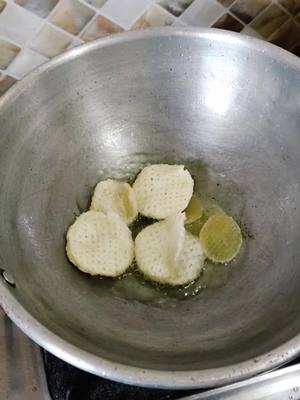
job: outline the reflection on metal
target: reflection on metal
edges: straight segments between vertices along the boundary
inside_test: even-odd
[[[181,400],[300,400],[300,363],[292,366],[287,367],[237,383],[196,395],[182,398]]]
[[[48,390],[45,376],[40,348],[36,345],[15,326],[4,313],[0,307],[0,400],[50,400],[50,396]]]

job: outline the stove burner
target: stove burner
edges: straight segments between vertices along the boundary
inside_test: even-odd
[[[101,378],[80,370],[68,364],[43,350],[43,356],[49,391],[54,400],[144,400],[175,400],[195,393],[199,393],[199,390],[189,391],[182,391],[151,389],[142,388],[123,384],[111,381]]]

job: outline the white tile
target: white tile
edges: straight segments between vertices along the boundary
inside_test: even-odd
[[[43,18],[47,17],[47,16],[51,11],[57,3],[60,0],[15,0],[15,3],[26,9],[39,16]]]
[[[107,0],[101,9],[101,14],[112,21],[120,26],[125,29],[129,29],[134,23],[146,10],[155,0]]]
[[[49,20],[55,25],[68,32],[75,35],[79,33],[86,25],[95,14],[94,10],[82,3],[77,0],[63,0],[65,1],[60,1],[51,16]]]
[[[178,17],[190,6],[193,1],[194,0],[160,0],[159,3],[159,4],[169,12],[175,16]]]
[[[91,41],[101,37],[103,37],[111,35],[111,34],[123,31],[123,29],[112,21],[101,15],[98,15],[87,27],[82,33],[80,36],[81,39],[85,41]]]
[[[0,0],[0,14],[2,12],[6,5],[6,1],[2,0]]]
[[[247,26],[240,32],[248,36],[254,37],[256,38],[263,39],[263,37],[258,33],[254,30],[248,26]]]
[[[149,7],[145,13],[136,21],[133,27],[133,29],[141,29],[149,27],[161,26],[165,26],[172,25],[175,19],[175,17],[163,8],[157,5],[154,5]]]
[[[89,4],[90,4],[95,7],[98,8],[102,7],[106,1],[107,0],[84,0]]]
[[[4,75],[4,73],[0,78],[0,96],[8,90],[16,81],[16,79],[8,75]]]
[[[46,24],[31,43],[31,48],[41,54],[45,56],[50,58],[55,56],[65,51],[72,41],[72,37],[63,31],[55,28],[51,24]]]
[[[8,69],[7,68],[7,73],[12,75],[20,79],[27,74],[40,65],[47,61],[49,59],[30,49],[23,49],[20,53],[14,60],[10,65]]]
[[[41,18],[23,8],[12,3],[7,3],[7,5],[3,11],[0,15],[0,37],[10,40],[14,42],[19,45],[22,45],[33,38],[36,34],[41,28],[44,22]]]
[[[172,26],[177,27],[183,27],[188,25],[179,19],[176,19],[172,25]]]
[[[185,23],[189,25],[201,27],[208,27],[215,21],[224,13],[224,9],[217,1],[213,0],[195,0],[187,10],[181,15],[180,19]]]
[[[0,68],[3,70],[7,68],[17,55],[21,48],[9,42],[0,39]]]
[[[68,48],[68,50],[78,46],[84,43],[83,40],[82,40],[77,37],[73,40],[73,42],[68,46],[67,50]]]

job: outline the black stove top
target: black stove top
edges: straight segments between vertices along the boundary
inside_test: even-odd
[[[203,390],[184,391],[172,390],[148,389],[127,385],[104,379],[83,371],[66,363],[44,350],[42,350],[49,391],[53,400],[174,400],[197,393],[203,392]],[[300,358],[297,358],[284,366],[288,366],[300,363]]]
[[[68,364],[43,350],[43,355],[48,386],[50,394],[54,400],[173,400],[196,393],[200,392],[199,390],[193,391],[184,391],[148,389],[122,384],[104,379],[93,375],[78,369]]]

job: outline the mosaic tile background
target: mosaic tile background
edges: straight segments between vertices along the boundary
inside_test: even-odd
[[[0,0],[0,94],[7,90],[15,81],[20,79],[30,71],[39,65],[70,48],[95,39],[125,30],[142,29],[148,27],[171,25],[176,26],[183,26],[212,27],[226,29],[265,39],[286,49],[300,56],[300,0],[117,0]]]

